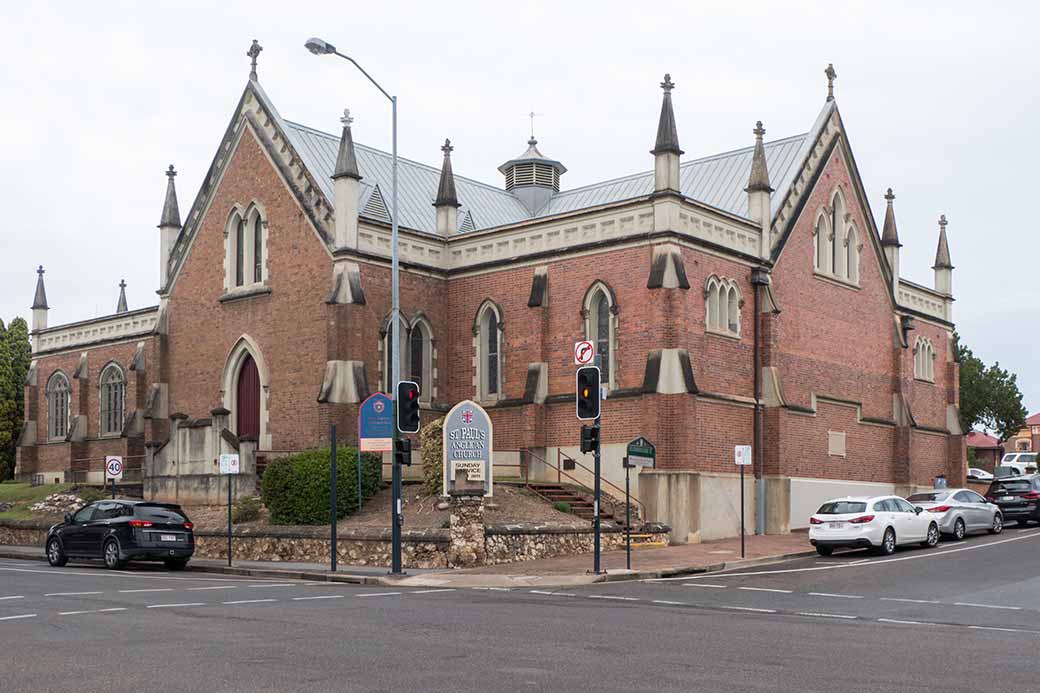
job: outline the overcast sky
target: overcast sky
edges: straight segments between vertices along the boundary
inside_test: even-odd
[[[607,2],[292,2],[6,2],[0,10],[0,199],[3,203],[0,255],[0,317],[29,316],[37,264],[45,265],[51,326],[114,312],[120,278],[125,278],[130,309],[157,303],[159,220],[168,164],[176,165],[181,212],[188,210],[248,78],[250,41],[260,39],[259,78],[283,117],[335,133],[344,106],[354,113],[356,141],[390,149],[389,104],[347,62],[308,54],[302,44],[310,35],[322,36],[356,58],[399,99],[401,155],[438,166],[443,138],[453,139],[455,173],[499,185],[498,164],[524,151],[532,108],[541,150],[569,167],[561,186],[568,188],[651,168],[662,74],[672,73],[679,138],[688,158],[751,145],[754,120],[763,119],[769,140],[807,131],[825,100],[824,67],[832,61],[838,73],[836,96],[879,228],[884,211],[884,188],[894,188],[904,277],[931,287],[939,213],[948,215],[958,330],[977,355],[1015,371],[1031,412],[1040,409],[1040,304],[1037,300],[1036,136],[1040,75],[1035,36],[1040,14],[1035,3],[940,3],[914,10],[905,3]]]

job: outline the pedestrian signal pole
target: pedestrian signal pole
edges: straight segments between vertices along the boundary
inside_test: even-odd
[[[592,452],[594,456],[594,511],[593,518],[594,540],[594,574],[601,574],[601,533],[600,510],[601,486],[601,447],[600,440],[601,432],[600,411],[601,391],[600,368],[593,366],[586,366],[578,369],[576,375],[576,416],[581,421],[592,420],[592,425],[583,425],[581,429],[580,449],[584,453]]]

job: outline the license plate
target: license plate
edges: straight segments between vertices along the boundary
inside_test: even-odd
[[[177,541],[178,539],[176,535],[172,534],[160,534],[160,541]]]
[[[1004,502],[1008,502],[1016,500],[1014,496],[1002,496],[999,500]]]
[[[846,528],[846,522],[832,522],[828,525],[830,529],[838,530]]]

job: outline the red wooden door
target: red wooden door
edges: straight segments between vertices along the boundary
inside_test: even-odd
[[[247,354],[240,370],[237,386],[237,434],[240,438],[244,436],[259,438],[260,430],[260,383],[258,369],[252,357]]]

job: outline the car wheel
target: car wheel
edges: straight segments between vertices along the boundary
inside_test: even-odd
[[[894,553],[896,548],[896,536],[894,531],[891,527],[886,529],[883,538],[881,545],[876,550],[882,555],[890,555]]]
[[[824,556],[832,556],[834,549],[834,547],[817,545],[816,549],[819,555]]]
[[[928,548],[932,548],[938,545],[940,537],[938,526],[934,523],[929,525],[926,540],[921,545]],[[960,522],[959,518],[957,522]]]
[[[105,543],[103,551],[103,556],[106,567],[113,570],[125,567],[126,561],[119,558],[119,548],[116,540],[111,539]]]
[[[956,540],[960,541],[964,539],[966,533],[966,529],[965,524],[962,518],[958,518],[955,522],[953,534]]]
[[[993,519],[989,533],[994,534],[1000,534],[1003,529],[1003,521],[1001,513],[997,512],[999,513],[995,513]]]
[[[63,549],[60,540],[53,536],[48,542],[47,547],[47,560],[50,565],[56,567],[62,567],[68,562],[68,558]]]
[[[188,563],[188,559],[165,559],[164,564],[167,569],[173,571],[179,571],[185,569]]]

